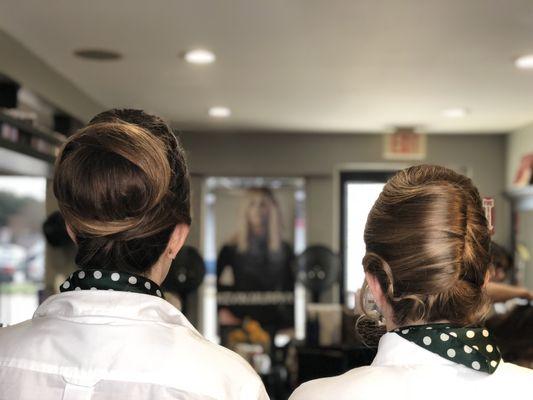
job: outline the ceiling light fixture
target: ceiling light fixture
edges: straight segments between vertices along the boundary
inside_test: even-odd
[[[217,59],[214,53],[208,50],[202,49],[194,49],[185,53],[184,56],[185,61],[192,64],[210,64],[212,63]]]
[[[122,58],[122,54],[118,52],[110,50],[101,49],[93,48],[88,49],[79,49],[74,51],[74,55],[80,58],[97,61],[113,61],[118,60]]]
[[[533,69],[533,54],[529,54],[527,55],[521,56],[515,59],[514,63],[517,68],[522,69]]]
[[[215,107],[211,107],[208,111],[209,116],[215,118],[226,118],[230,116],[231,115],[231,111],[229,108],[221,106],[213,106]]]
[[[455,119],[459,118],[463,118],[469,113],[468,109],[464,108],[450,108],[442,111],[442,115],[448,118],[455,118]]]

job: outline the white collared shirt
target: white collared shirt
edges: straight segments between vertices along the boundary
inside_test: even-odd
[[[533,399],[533,371],[502,361],[493,375],[473,370],[439,356],[393,333],[386,333],[380,340],[377,354],[371,366],[355,368],[340,376],[315,380],[302,384],[288,400],[376,400],[380,399],[403,400],[467,400],[471,399],[490,400],[503,400],[512,398]]]
[[[267,400],[268,396],[260,379],[247,362],[234,353],[203,338],[177,309],[164,300],[151,295],[112,291],[73,291],[52,296],[38,308],[32,320],[6,328],[0,328],[0,400],[134,400],[138,399],[223,400]]]

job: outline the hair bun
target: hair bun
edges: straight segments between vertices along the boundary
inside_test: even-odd
[[[142,225],[150,224],[149,212],[168,195],[171,176],[171,171],[164,142],[138,125],[114,122],[95,124],[83,129],[70,138],[59,158],[59,163],[71,165],[69,169],[63,168],[58,172],[60,181],[66,179],[87,187],[83,188],[72,187],[68,196],[70,200],[68,205],[63,204],[62,211],[74,231],[81,236],[108,236],[134,230]]]
[[[97,267],[145,274],[158,260],[168,244],[169,238],[177,224],[191,224],[189,175],[184,151],[170,127],[159,117],[135,109],[112,109],[96,115],[87,126],[68,138],[57,158],[54,179],[54,193],[66,222],[75,233],[77,245],[76,264],[83,268]]]
[[[463,325],[479,323],[487,311],[487,301],[483,287],[489,264],[490,236],[478,191],[470,179],[444,167],[428,165],[420,165],[400,171],[388,181],[369,214],[364,235],[367,253],[363,262],[366,271],[376,276],[394,312],[397,324],[402,325],[421,320],[430,321],[446,320]]]

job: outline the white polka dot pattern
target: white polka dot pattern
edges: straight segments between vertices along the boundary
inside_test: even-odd
[[[84,269],[70,274],[68,278],[59,286],[60,292],[89,290],[110,292],[114,291],[129,292],[152,295],[161,298],[165,297],[161,288],[155,283],[144,277],[122,271],[114,271],[106,269]]]
[[[447,325],[447,324],[436,323],[429,325],[417,325],[401,328],[397,328],[394,332],[429,351],[456,363],[461,364],[469,368],[485,373],[492,374],[498,366],[501,359],[501,355],[498,348],[491,342],[489,331],[486,329],[478,327],[463,327]]]

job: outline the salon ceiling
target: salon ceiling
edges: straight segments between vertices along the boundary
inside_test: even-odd
[[[506,132],[533,121],[533,72],[514,69],[513,58],[533,51],[533,0],[366,0],[211,0],[159,0],[85,1],[1,0],[0,5],[0,27],[104,107],[121,106],[141,107],[164,116],[181,129],[316,132],[381,132],[393,125],[422,125],[427,132],[473,133]],[[118,62],[84,61],[73,56],[73,51],[81,48],[104,48],[121,52],[125,56]],[[195,47],[204,47],[216,52],[216,63],[205,66],[188,65],[179,57],[180,52]],[[207,109],[214,105],[229,106],[233,112],[230,118],[215,121],[207,116]],[[467,107],[471,112],[466,118],[449,119],[440,114],[449,107]]]

